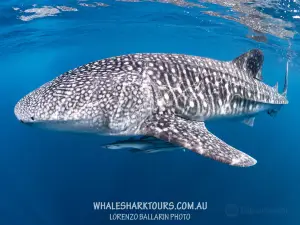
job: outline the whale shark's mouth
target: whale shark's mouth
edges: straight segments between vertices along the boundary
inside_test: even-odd
[[[92,120],[87,119],[89,120],[43,120],[37,121],[39,120],[31,121],[26,121],[20,120],[20,122],[32,127],[43,128],[43,129],[60,131],[78,133],[100,133],[105,132],[106,128],[104,127],[97,127],[93,126],[92,121]]]

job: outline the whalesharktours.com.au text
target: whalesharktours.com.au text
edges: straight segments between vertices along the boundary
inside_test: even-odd
[[[93,202],[93,209],[96,211],[113,211],[108,214],[110,220],[191,220],[191,214],[190,212],[194,211],[198,211],[198,212],[207,210],[207,202]]]

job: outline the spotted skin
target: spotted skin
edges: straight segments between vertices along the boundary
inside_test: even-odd
[[[267,85],[253,77],[253,75],[239,67],[245,67],[248,65],[241,65],[237,66],[234,62],[223,62],[205,58],[181,55],[151,55],[148,60],[144,63],[145,71],[150,77],[159,99],[158,106],[163,110],[175,110],[175,114],[188,118],[202,121],[216,117],[230,117],[254,114],[277,105],[287,104],[286,98],[278,93],[277,90]],[[259,70],[262,62],[258,62]]]
[[[151,135],[166,141],[173,143],[180,143],[180,145],[197,153],[212,159],[228,164],[235,166],[247,167],[256,164],[256,160],[244,153],[230,146],[209,132],[206,128],[203,122],[185,120],[185,119],[178,117],[174,115],[164,114],[166,115],[157,115],[153,117],[151,121],[146,122],[144,129],[148,130],[148,135]]]
[[[142,122],[151,114],[154,102],[152,91],[145,79],[136,71],[132,71],[132,61],[126,61],[126,57],[115,57],[117,58],[107,59],[88,64],[67,72],[56,78],[35,91],[26,96],[18,102],[15,108],[15,113],[19,119],[25,123],[37,124],[41,123],[49,127],[58,127],[64,130],[76,130],[88,132],[93,132],[106,133],[110,135],[119,134],[128,134],[136,131],[140,123]]]
[[[256,161],[251,157],[239,151],[217,138],[206,129],[203,122],[210,119],[224,117],[253,116],[262,111],[270,111],[288,103],[285,95],[279,94],[277,90],[263,83],[261,75],[261,69],[263,62],[263,54],[258,50],[251,50],[232,61],[226,62],[194,56],[175,54],[134,54],[114,57],[93,62],[69,71],[42,86],[21,99],[15,106],[15,114],[20,121],[27,124],[44,126],[56,129],[96,133],[106,135],[147,135],[159,138],[187,148],[210,158],[233,165],[242,166],[254,165]]]

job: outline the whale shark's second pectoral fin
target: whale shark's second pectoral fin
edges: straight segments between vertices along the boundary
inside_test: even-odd
[[[258,49],[253,49],[243,54],[236,58],[232,61],[233,64],[238,67],[239,70],[243,70],[244,71],[250,76],[260,80],[264,79],[262,77],[261,71],[264,59],[263,53]]]
[[[156,115],[145,123],[142,129],[145,135],[155,136],[156,137],[191,150],[197,153],[215,160],[228,164],[236,166],[246,167],[250,166],[255,165],[257,161],[248,155],[230,146],[218,138],[207,130],[203,122],[192,121],[188,120],[172,115]]]

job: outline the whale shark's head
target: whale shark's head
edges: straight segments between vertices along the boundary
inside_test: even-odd
[[[102,133],[113,135],[131,133],[139,130],[139,126],[152,112],[152,108],[154,104],[153,92],[147,80],[143,80],[142,76],[138,76],[131,71],[133,67],[129,67],[128,71],[123,71],[116,65],[118,61],[114,62],[114,68],[109,62],[113,60],[108,59],[84,65],[61,75],[25,96],[16,105],[14,111],[16,116],[20,122],[34,126],[39,126],[57,130],[81,132]]]
[[[73,131],[88,132],[101,131],[101,129],[105,129],[105,124],[107,119],[100,106],[99,101],[93,94],[95,92],[96,88],[95,82],[87,78],[83,81],[79,81],[80,77],[75,78],[70,75],[69,76],[63,75],[45,84],[39,88],[33,91],[21,99],[16,105],[14,109],[14,113],[19,121],[25,124],[52,129],[66,131]]]

